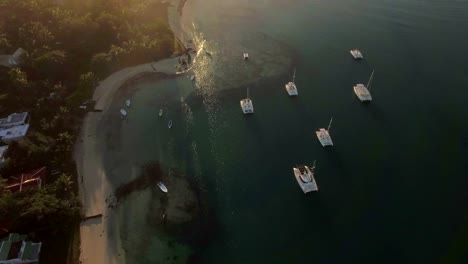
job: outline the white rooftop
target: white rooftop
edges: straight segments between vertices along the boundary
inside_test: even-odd
[[[7,128],[0,129],[0,140],[7,141],[18,139],[24,137],[27,133],[29,128],[29,124],[24,124],[26,125],[23,125]]]
[[[23,125],[27,123],[28,123],[28,116],[29,116],[28,112],[24,112],[22,113],[15,113],[11,114],[7,117],[3,118],[0,119],[0,128],[10,127],[12,126]]]

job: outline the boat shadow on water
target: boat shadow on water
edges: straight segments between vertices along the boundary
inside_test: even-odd
[[[324,149],[326,153],[326,158],[331,166],[337,170],[337,174],[343,179],[345,179],[349,180],[349,176],[351,175],[350,171],[347,165],[346,165],[342,156],[336,149],[336,147],[327,147]]]
[[[377,104],[367,103],[361,103],[361,105],[366,111],[370,113],[371,117],[376,121],[383,123],[387,121],[385,114]]]

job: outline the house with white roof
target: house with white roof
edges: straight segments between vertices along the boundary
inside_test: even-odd
[[[14,113],[5,118],[0,118],[0,141],[1,141],[7,144],[11,143],[12,141],[16,141],[20,140],[27,134],[29,127],[29,122],[30,118],[27,112],[21,113]]]

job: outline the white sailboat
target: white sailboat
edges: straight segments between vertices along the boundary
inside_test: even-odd
[[[128,107],[130,107],[131,103],[130,99],[128,99],[125,101],[125,105]]]
[[[351,55],[357,60],[358,59],[363,59],[363,56],[361,52],[357,49],[353,49],[351,50],[350,51]]]
[[[374,70],[373,70],[371,75],[367,84],[367,86],[364,86],[364,84],[357,84],[353,87],[355,93],[362,103],[363,102],[368,102],[372,101],[372,97],[370,93],[371,83],[374,74]]]
[[[169,192],[168,191],[167,187],[161,182],[158,182],[157,184],[161,191],[163,191],[165,193]]]
[[[314,173],[316,161],[315,163],[315,160],[313,166],[310,170],[309,167],[305,165],[298,166],[293,168],[293,171],[296,179],[299,185],[305,194],[309,192],[316,191],[318,191],[318,186],[314,177]]]
[[[253,102],[252,101],[249,96],[249,88],[247,88],[247,98],[240,100],[240,105],[242,110],[245,115],[248,114],[253,114],[254,112]]]
[[[285,85],[286,90],[289,96],[296,96],[298,95],[298,91],[294,81],[295,79],[296,69],[294,69],[293,80]]]
[[[163,113],[163,109],[161,108],[159,111],[159,115],[158,113],[159,117],[162,117]]]
[[[332,123],[333,117],[332,117],[329,123],[328,129],[320,128],[318,132],[317,130],[316,133],[317,137],[323,147],[329,146],[333,146],[333,143],[330,135],[329,132]]]
[[[171,128],[173,124],[172,120],[171,119],[168,123],[168,128],[170,129]]]
[[[127,116],[127,113],[125,109],[121,108],[120,111],[121,115],[123,116]]]

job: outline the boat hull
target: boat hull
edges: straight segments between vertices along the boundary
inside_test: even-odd
[[[370,93],[367,88],[364,85],[360,84],[359,84],[355,86],[354,85],[353,89],[356,95],[362,103],[363,102],[370,102],[372,101],[372,97]]]
[[[319,131],[316,131],[316,135],[319,141],[323,147],[329,146],[333,146],[333,142],[330,136],[328,131],[324,129],[320,129]]]
[[[167,187],[161,182],[158,182],[157,184],[161,191],[163,191],[165,193],[169,192],[168,191]]]
[[[304,194],[311,192],[318,191],[318,186],[315,180],[313,173],[307,168],[307,173],[312,180],[313,181],[308,182],[304,182],[301,178],[301,173],[299,169],[300,168],[293,168],[293,172],[297,182]]]
[[[351,50],[350,52],[354,59],[358,60],[363,59],[363,56],[361,52],[357,50]]]
[[[243,113],[245,115],[252,114],[254,113],[254,109],[253,104],[251,100],[244,99],[240,101],[240,105]]]
[[[287,92],[290,97],[297,96],[298,96],[298,91],[296,85],[293,83],[291,82],[285,85],[285,87]]]

